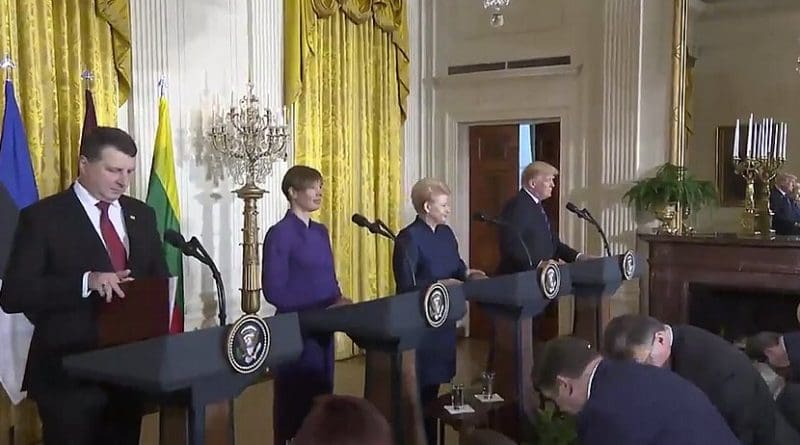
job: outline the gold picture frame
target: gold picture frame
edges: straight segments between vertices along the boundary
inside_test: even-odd
[[[735,129],[734,125],[728,126],[718,126],[716,130],[716,186],[718,190],[720,199],[720,205],[723,207],[743,207],[744,203],[746,183],[743,177],[735,172],[735,166],[733,160],[733,149]],[[739,150],[740,156],[745,153],[747,125],[740,125],[740,139]]]

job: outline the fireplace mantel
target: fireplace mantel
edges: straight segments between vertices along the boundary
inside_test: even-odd
[[[702,285],[724,288],[734,288],[759,292],[800,293],[800,237],[751,237],[729,234],[678,236],[641,234],[639,238],[649,244],[649,314],[667,323],[688,323],[690,285]]]

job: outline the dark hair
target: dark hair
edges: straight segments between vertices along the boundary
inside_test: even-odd
[[[288,190],[291,188],[297,191],[305,190],[311,187],[317,182],[322,183],[322,176],[320,172],[314,168],[303,165],[296,165],[288,169],[282,181],[281,189],[286,198],[291,201],[291,197]]]
[[[774,332],[764,331],[745,339],[745,352],[751,359],[761,361],[767,361],[767,358],[764,352],[767,348],[777,346],[780,342],[781,334]]]
[[[108,127],[97,127],[89,131],[85,139],[81,141],[80,155],[92,162],[100,159],[102,150],[107,147],[111,147],[131,157],[135,157],[138,151],[135,143],[132,137],[126,132],[118,128]]]
[[[608,324],[604,332],[603,352],[605,356],[613,359],[622,360],[630,360],[634,358],[635,348],[638,347],[648,345],[652,342],[656,333],[665,329],[664,323],[652,317],[643,315],[633,314],[626,314],[612,319]]]
[[[379,411],[367,400],[352,396],[338,395],[326,395],[317,398],[311,411],[304,420],[291,445],[392,445],[391,430],[387,421]]]
[[[477,429],[472,432],[467,434],[462,441],[462,445],[517,445],[514,441],[508,437],[496,431],[485,429]]]
[[[544,347],[540,358],[534,368],[532,377],[535,389],[544,390],[552,390],[556,385],[557,376],[565,376],[571,378],[577,378],[582,374],[589,363],[600,355],[597,352],[588,341],[577,337],[569,336],[562,336],[547,342]]]

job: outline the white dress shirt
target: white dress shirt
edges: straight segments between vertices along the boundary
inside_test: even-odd
[[[83,208],[97,233],[101,241],[105,245],[100,226],[101,211],[96,205],[100,200],[94,197],[77,180],[72,187]],[[126,252],[129,252],[129,243],[124,222],[121,206],[118,200],[111,202],[108,210],[109,218],[125,248]],[[82,285],[82,294],[84,298],[89,296],[90,291],[88,288],[88,276],[90,272],[85,272],[83,276]]]
[[[599,360],[595,365],[589,377],[588,383],[587,386],[587,400],[589,399],[591,392],[594,377],[597,370],[602,360]]]

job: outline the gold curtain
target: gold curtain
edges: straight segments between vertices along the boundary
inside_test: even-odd
[[[391,262],[392,243],[360,230],[349,220],[356,211],[373,218],[379,218],[392,228],[399,229],[399,216],[402,200],[402,126],[405,115],[405,101],[408,94],[408,71],[406,13],[402,0],[284,0],[285,43],[284,56],[285,102],[293,106],[295,162],[319,168],[324,178],[324,202],[317,218],[328,227],[332,240],[337,276],[344,294],[357,302],[392,294],[394,290]],[[356,354],[356,348],[345,335],[336,337],[336,356],[340,359]]]
[[[98,124],[116,126],[118,107],[125,101],[130,90],[131,68],[130,27],[128,0],[0,0],[0,58],[9,53],[17,67],[11,74],[26,131],[40,197],[51,195],[67,187],[77,177],[77,161],[84,110],[82,70],[91,70],[95,78],[92,88],[96,109]],[[8,438],[8,427],[14,426],[16,443],[25,445],[36,443],[39,432],[36,410],[28,399],[13,408],[4,392],[0,389],[0,445],[4,445]],[[3,113],[4,91],[0,88],[0,121]]]

